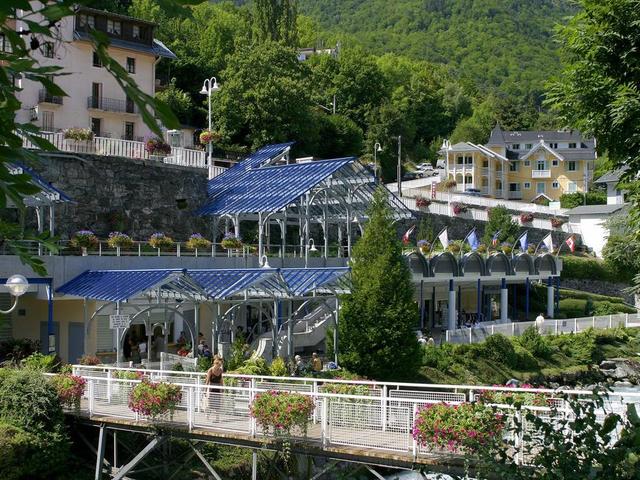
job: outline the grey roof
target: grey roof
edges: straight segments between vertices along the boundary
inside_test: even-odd
[[[595,179],[595,183],[608,183],[615,182],[615,183],[619,182],[623,175],[629,168],[626,164],[625,166],[613,171],[608,172],[596,180]]]
[[[505,142],[503,132],[499,124],[496,125],[492,130],[488,141],[486,145],[489,146],[502,146]]]
[[[130,21],[136,23],[149,25],[153,26],[157,26],[156,22],[152,22],[138,18],[133,17],[103,10],[92,8],[84,6],[79,6],[76,10],[77,12],[93,14],[105,16],[109,18],[124,20]]]
[[[582,136],[580,132],[576,130],[541,131],[501,131],[504,142],[511,143],[538,143],[542,138],[546,142],[569,142],[584,143],[588,146],[593,147],[593,139],[588,139]]]
[[[147,53],[151,55],[173,59],[177,58],[175,54],[166,47],[163,43],[156,39],[153,40],[153,44],[150,46],[144,44],[113,38],[109,38],[110,45],[116,47],[138,52]],[[91,41],[91,39],[87,32],[75,30],[74,33],[74,40]]]
[[[476,151],[479,149],[478,148],[466,142],[460,142],[450,147],[451,151],[455,151],[459,152],[464,151]]]
[[[611,204],[609,205],[592,205],[580,206],[572,209],[565,213],[568,215],[582,215],[597,214],[606,215],[611,214],[620,210],[626,206],[623,204]]]

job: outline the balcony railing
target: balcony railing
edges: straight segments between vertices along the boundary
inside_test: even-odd
[[[61,105],[63,104],[63,97],[59,96],[52,95],[45,90],[46,89],[42,89],[40,90],[39,91],[39,103],[45,103]]]
[[[532,173],[532,178],[536,179],[536,178],[540,179],[541,178],[551,178],[551,171],[549,170],[533,170]]]
[[[521,200],[523,197],[522,191],[509,191],[508,198],[508,199],[513,200]]]
[[[102,97],[91,96],[87,98],[87,108],[95,109],[112,112],[138,114],[138,109],[134,102],[129,100],[124,100]]]

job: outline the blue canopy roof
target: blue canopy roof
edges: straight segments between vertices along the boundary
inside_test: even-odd
[[[344,290],[349,269],[345,267],[330,268],[292,269],[267,269],[263,268],[245,269],[192,269],[106,270],[86,271],[57,289],[58,293],[105,301],[123,301],[136,298],[147,293],[155,294],[157,291],[162,296],[203,300],[216,300],[223,299],[247,292],[250,296],[269,297],[301,296],[314,291],[321,293],[336,288]]]
[[[55,203],[74,202],[71,198],[62,191],[52,185],[32,169],[18,162],[13,162],[8,164],[8,168],[12,174],[28,174],[31,178],[32,183],[38,186],[42,191],[28,197],[32,202],[30,203]],[[26,199],[24,203],[29,203]]]
[[[198,211],[203,215],[212,215],[269,212],[278,211],[292,203],[305,193],[341,168],[348,164],[356,161],[355,157],[337,159],[258,168],[247,171],[226,188],[223,195],[219,195]]]

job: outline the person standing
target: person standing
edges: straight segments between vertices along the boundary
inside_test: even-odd
[[[539,333],[542,333],[543,331],[545,319],[542,313],[541,312],[535,320],[535,326]]]
[[[222,401],[222,391],[219,387],[223,385],[223,368],[220,358],[215,358],[211,367],[207,370],[205,380],[206,385],[210,386],[207,390],[206,396],[208,405],[209,403],[216,414],[216,420],[219,414],[220,408]]]
[[[313,352],[312,355],[312,369],[314,373],[315,374],[320,373],[322,370],[323,364],[322,366],[322,361],[318,355],[317,352]]]

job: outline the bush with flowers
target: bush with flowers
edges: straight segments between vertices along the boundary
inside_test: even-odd
[[[431,203],[431,201],[425,197],[419,196],[416,199],[416,206],[419,208],[424,208],[428,207]]]
[[[88,230],[83,230],[75,232],[70,241],[71,246],[75,248],[83,248],[90,249],[94,248],[98,245],[99,241],[96,235],[92,231]]]
[[[88,128],[73,127],[65,130],[63,134],[64,139],[79,141],[89,141],[93,140],[94,135],[92,130]]]
[[[81,399],[85,389],[86,380],[81,377],[68,374],[61,374],[51,377],[51,381],[58,395],[58,397],[62,405],[68,407],[79,408]]]
[[[172,415],[182,398],[182,394],[180,386],[163,382],[153,382],[143,379],[141,383],[137,384],[130,392],[128,405],[131,410],[144,416],[154,419],[161,415],[168,414]]]
[[[464,403],[456,405],[451,405],[443,403],[424,405],[417,413],[412,432],[414,439],[422,446],[448,450],[452,452],[467,452],[472,453],[494,442],[500,441],[504,425],[503,415],[495,412],[492,408],[480,403]]]
[[[212,130],[203,130],[200,134],[199,138],[202,145],[206,145],[213,142],[220,141],[221,137],[220,133]]]
[[[102,364],[101,359],[94,355],[83,355],[80,359],[78,363],[81,365],[85,365],[90,366],[98,365]]]
[[[422,254],[426,255],[428,254],[431,247],[431,244],[426,240],[420,240],[416,243],[418,248]]]
[[[566,223],[566,220],[560,218],[554,217],[552,218],[551,219],[551,224],[553,228],[559,228]]]
[[[121,370],[116,370],[112,372],[112,377],[117,379],[136,380],[141,380],[145,378],[145,374],[143,371]]]
[[[443,182],[443,187],[448,190],[455,188],[457,185],[456,179],[450,178]]]
[[[275,435],[291,435],[292,429],[297,427],[306,436],[309,419],[315,407],[313,399],[309,396],[298,393],[271,390],[257,395],[251,404],[250,409],[251,414],[260,426],[266,432],[272,431]]]
[[[526,405],[529,406],[543,406],[545,407],[550,405],[551,400],[547,395],[543,393],[498,390],[482,390],[477,394],[476,399],[479,403],[488,404],[513,405],[518,406]],[[534,389],[533,385],[525,383],[517,387],[524,389]],[[502,385],[492,385],[496,387],[502,387]]]
[[[145,150],[151,155],[169,155],[171,152],[171,146],[165,142],[160,138],[156,138],[150,139],[145,143]]]
[[[454,202],[453,204],[452,202],[453,213],[456,215],[467,212],[468,208],[467,205],[460,203]]]
[[[522,213],[520,216],[520,222],[523,224],[532,222],[534,218],[534,215],[531,213]]]
[[[226,249],[237,249],[242,248],[242,243],[241,238],[229,233],[224,236],[221,242],[221,246]]]
[[[206,239],[199,233],[195,233],[190,236],[185,245],[189,250],[205,249],[209,248],[212,242]]]
[[[107,241],[108,245],[112,248],[129,248],[133,245],[133,241],[129,235],[123,233],[118,231],[115,231],[110,233]]]
[[[513,246],[511,243],[507,242],[503,242],[501,245],[501,251],[506,255],[511,255],[511,254],[513,251]]]
[[[153,233],[149,239],[149,243],[151,247],[158,249],[163,248],[171,248],[174,244],[174,240],[170,237],[161,232]]]

